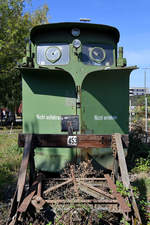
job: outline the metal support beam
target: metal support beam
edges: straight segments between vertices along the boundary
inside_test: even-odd
[[[124,186],[125,186],[128,190],[130,186],[130,182],[128,172],[126,163],[125,158],[124,152],[121,139],[121,135],[118,133],[119,134],[114,134],[115,141],[116,147],[117,152],[119,161],[119,165],[121,173],[122,181]]]
[[[85,148],[110,148],[111,146],[112,135],[76,135],[77,139],[77,144],[72,146],[71,146],[67,144],[68,135],[58,134],[33,134],[33,142],[34,146],[39,147],[58,147],[63,148],[67,147],[72,148],[72,147]],[[18,144],[20,147],[24,147],[25,143],[25,138],[27,134],[19,134]],[[121,135],[122,139],[125,146],[126,148],[128,144],[128,135]]]
[[[29,162],[30,152],[32,148],[32,134],[27,134],[29,135],[26,135],[25,141],[25,145],[24,149],[23,158],[22,160],[20,169],[18,179],[17,187],[18,191],[17,194],[17,202],[20,202],[22,195],[25,183],[27,169],[28,163]]]

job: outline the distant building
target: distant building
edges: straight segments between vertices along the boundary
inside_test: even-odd
[[[150,94],[150,89],[149,88],[139,87],[131,87],[129,90],[130,97],[131,96],[141,95]]]

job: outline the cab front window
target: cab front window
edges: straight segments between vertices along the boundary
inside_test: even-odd
[[[113,46],[109,45],[101,44],[87,44],[82,46],[82,59],[83,63],[88,65],[103,66],[110,66],[114,64],[113,50]]]

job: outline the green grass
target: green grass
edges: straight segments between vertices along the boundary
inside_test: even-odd
[[[22,152],[20,148],[19,150],[17,143],[18,135],[16,134],[1,134],[0,137],[0,190],[2,190],[0,193],[0,200],[3,200],[3,194],[5,190],[6,187],[11,184],[16,182],[17,178],[18,171],[19,169],[22,156]]]
[[[137,187],[139,191],[139,193],[141,193],[146,199],[150,200],[150,178],[148,173],[142,172],[137,175],[137,179],[133,182],[133,186]]]
[[[149,207],[150,195],[150,178],[148,173],[143,172],[139,174],[136,180],[134,181],[132,185],[133,185],[135,191],[135,195],[137,199],[137,203],[143,224],[149,225],[150,223],[150,216],[148,211],[147,210],[148,205]]]

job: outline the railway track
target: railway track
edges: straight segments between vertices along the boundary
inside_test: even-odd
[[[91,221],[91,224],[97,224],[93,222],[99,219],[96,215],[111,215],[109,219],[105,216],[100,220],[102,221],[108,222],[104,224],[117,224],[116,221],[120,221],[122,218],[130,224],[141,225],[141,220],[131,187],[123,149],[123,145],[127,144],[127,137],[119,134],[109,135],[78,135],[74,137],[77,139],[76,145],[83,148],[94,147],[111,147],[114,158],[114,168],[111,174],[107,173],[104,171],[94,171],[93,168],[84,162],[79,167],[75,164],[68,166],[65,173],[60,177],[48,177],[43,173],[36,173],[34,163],[34,149],[39,146],[46,147],[58,146],[65,147],[68,143],[67,135],[19,135],[19,146],[24,146],[24,152],[18,179],[17,187],[12,204],[7,225],[26,224],[30,222],[37,224],[37,219],[39,220],[38,224],[46,224],[51,221],[52,224],[58,224],[65,220],[67,224],[87,224],[89,223],[84,221]],[[117,190],[116,180],[122,182],[127,191],[127,195],[124,198]],[[29,185],[26,186],[27,165],[29,164]]]

